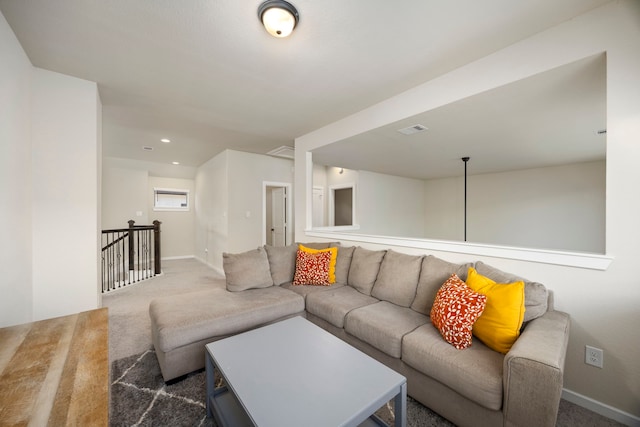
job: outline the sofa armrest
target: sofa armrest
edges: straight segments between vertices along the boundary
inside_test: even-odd
[[[563,385],[563,376],[570,326],[570,319],[567,313],[556,311],[549,311],[542,316],[531,321],[526,327],[509,352],[505,356],[503,367],[503,378],[504,396],[503,409],[505,426],[555,426]]]

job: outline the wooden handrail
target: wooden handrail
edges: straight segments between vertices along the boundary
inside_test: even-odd
[[[108,249],[124,239],[124,238],[128,236],[128,233],[127,233],[122,236],[103,247],[102,246],[102,251],[104,251]],[[120,232],[120,230],[103,230],[102,233],[109,233],[117,231]]]

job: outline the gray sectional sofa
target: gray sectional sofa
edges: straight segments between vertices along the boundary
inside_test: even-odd
[[[293,286],[297,245],[259,248],[242,254],[224,254],[225,286],[199,292],[157,299],[150,304],[153,341],[164,379],[168,381],[204,367],[204,344],[293,316],[302,316],[407,377],[409,395],[456,424],[466,426],[554,426],[561,394],[570,322],[568,314],[553,310],[548,291],[543,285],[525,280],[525,316],[522,332],[509,352],[504,355],[490,349],[477,339],[466,349],[458,350],[445,341],[430,321],[429,314],[438,289],[453,272],[464,281],[469,267],[473,265],[479,273],[500,283],[508,283],[522,279],[482,263],[454,264],[431,255],[421,256],[408,255],[391,250],[375,251],[357,247],[343,247],[337,244],[304,244],[315,249],[337,245],[336,283],[331,286]]]

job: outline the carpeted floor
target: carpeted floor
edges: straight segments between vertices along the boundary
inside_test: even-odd
[[[206,418],[204,401],[205,391],[204,372],[199,372],[173,385],[165,385],[161,376],[156,356],[152,348],[148,304],[154,298],[161,295],[171,295],[213,287],[225,287],[224,280],[221,275],[195,259],[165,261],[163,265],[163,275],[128,287],[103,297],[103,306],[109,307],[111,378],[110,426],[215,426],[215,421]],[[623,425],[562,399],[557,422],[558,427],[588,426],[593,427],[623,426]],[[409,427],[442,426],[453,425],[412,399],[408,397],[407,414]],[[383,407],[377,414],[387,421],[392,416],[388,408]]]

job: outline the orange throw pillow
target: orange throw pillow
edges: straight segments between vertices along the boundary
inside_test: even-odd
[[[313,254],[323,252],[328,252],[331,254],[331,258],[329,268],[329,282],[332,284],[336,282],[336,278],[335,274],[337,258],[338,248],[334,247],[323,249],[314,249],[306,247],[300,244],[298,249],[305,252]]]
[[[483,295],[472,291],[454,272],[438,291],[430,313],[432,323],[440,332],[443,338],[457,349],[464,349],[472,345],[472,326],[484,310],[487,298]]]
[[[309,285],[330,286],[329,274],[331,259],[331,252],[326,252],[310,253],[302,250],[298,250],[296,256],[296,267],[294,276],[293,285]]]

